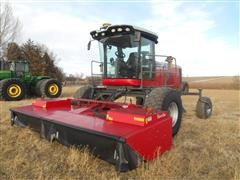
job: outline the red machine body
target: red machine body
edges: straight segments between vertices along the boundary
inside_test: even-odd
[[[134,165],[134,167],[138,165],[137,162],[133,161],[129,154],[134,154],[144,160],[152,160],[158,155],[170,149],[172,142],[172,134],[171,130],[172,124],[171,117],[165,112],[161,111],[155,112],[137,105],[90,100],[62,99],[57,100],[35,100],[31,106],[27,106],[11,109],[12,113],[12,123],[23,126],[27,126],[39,132],[44,137],[50,140],[53,137],[60,142],[67,145],[76,144],[90,144],[91,148],[91,143],[95,144],[103,138],[108,139],[103,141],[100,146],[92,146],[101,152],[109,146],[112,151],[107,157],[114,160],[114,154],[116,151],[120,151],[118,143],[122,146],[127,147],[122,154],[122,156]],[[86,142],[85,135],[80,135],[81,133],[85,133],[91,136],[97,136],[97,139],[90,142]],[[98,148],[102,146],[103,149]]]

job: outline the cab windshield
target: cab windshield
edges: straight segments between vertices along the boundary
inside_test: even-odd
[[[102,39],[101,38],[100,45],[100,50],[101,60],[103,63],[103,68],[104,76],[107,78],[139,78],[139,76],[141,69],[141,62],[146,55],[153,54],[154,44],[153,42],[142,37],[141,36],[141,41],[134,41],[134,35],[116,35],[118,36],[113,36]]]
[[[29,67],[28,63],[20,62],[13,63],[15,62],[11,63],[10,68],[11,71],[22,72],[29,72]]]

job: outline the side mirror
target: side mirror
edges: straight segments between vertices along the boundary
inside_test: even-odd
[[[139,31],[135,31],[134,36],[134,42],[139,42],[141,38],[141,33]]]
[[[91,39],[88,43],[87,48],[89,51],[91,48]]]

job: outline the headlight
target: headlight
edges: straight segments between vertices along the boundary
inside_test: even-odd
[[[95,36],[98,36],[97,32],[96,34],[95,32]]]
[[[117,31],[120,32],[122,31],[122,28],[118,28]]]
[[[128,32],[130,31],[130,28],[128,28],[124,29]]]
[[[101,33],[102,36],[106,36],[105,35],[104,31],[103,33]]]
[[[116,32],[116,29],[112,29],[111,32]]]

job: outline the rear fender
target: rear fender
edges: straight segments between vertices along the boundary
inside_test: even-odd
[[[33,76],[37,82],[38,81],[44,79],[50,79],[50,77],[48,76]]]
[[[44,79],[50,79],[50,77],[48,76],[33,76],[32,79],[31,84],[32,86],[36,86],[37,82]]]

